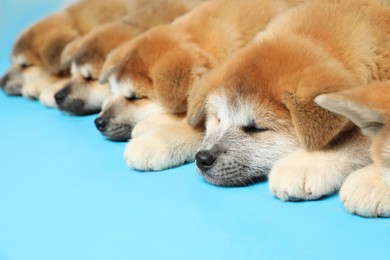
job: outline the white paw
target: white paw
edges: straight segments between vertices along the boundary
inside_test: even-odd
[[[179,146],[184,146],[187,144],[174,143],[176,142],[160,136],[156,131],[152,131],[130,140],[126,147],[124,156],[128,166],[134,169],[142,171],[158,171],[178,166],[194,160],[196,149],[192,151],[186,151]]]
[[[41,93],[39,97],[39,101],[45,106],[53,108],[57,108],[57,104],[56,104],[54,96],[56,92],[52,92],[54,91],[49,87],[46,87]]]
[[[41,85],[41,81],[38,80],[24,85],[22,88],[22,94],[25,98],[33,100],[38,98],[42,89],[44,86]]]
[[[135,125],[135,126],[133,129],[131,134],[132,138],[136,138],[141,135],[147,132],[152,129],[153,129],[157,127],[154,122],[149,120],[145,120]]]
[[[348,212],[366,217],[390,217],[390,188],[384,180],[382,175],[377,167],[372,164],[351,174],[344,183],[340,192],[340,198]]]
[[[175,124],[181,122],[183,118],[179,115],[169,114],[158,114],[136,124],[132,131],[132,138],[135,138],[147,132],[158,128],[162,126],[166,127],[170,124]]]
[[[339,190],[345,179],[351,172],[366,165],[367,163],[358,161],[347,153],[338,152],[324,151],[309,152],[303,149],[299,149],[276,163],[269,176],[269,184],[271,192],[277,197],[285,201],[289,200],[293,201],[302,200],[316,200],[326,195],[331,194]]]

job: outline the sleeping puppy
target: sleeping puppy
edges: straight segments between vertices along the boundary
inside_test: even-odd
[[[55,101],[60,109],[76,115],[81,115],[99,112],[105,98],[110,92],[110,88],[109,84],[100,84],[98,81],[99,74],[105,60],[109,52],[121,44],[130,40],[142,33],[155,26],[170,23],[177,17],[184,14],[202,2],[202,0],[183,1],[175,0],[157,0],[132,13],[119,21],[104,25],[93,30],[82,39],[73,61],[72,66],[72,78],[68,83],[64,89],[60,90],[55,96]]]
[[[118,94],[113,94],[106,98],[102,106],[102,110],[95,121],[95,125],[101,134],[112,140],[119,141],[126,141],[130,139],[133,128],[138,123],[148,119],[153,116],[165,113],[165,111],[161,105],[148,99],[136,99],[133,97],[128,97]],[[132,46],[131,40],[130,42],[123,44],[110,52],[101,70],[99,80],[100,84],[108,84],[108,79],[116,70],[119,63]]]
[[[289,1],[254,0],[246,1],[214,0],[203,4],[189,13],[179,18],[169,25],[154,28],[131,42],[130,50],[120,63],[116,71],[109,79],[115,94],[124,96],[131,100],[138,101],[142,99],[147,99],[161,106],[166,113],[184,113],[187,109],[187,101],[188,93],[194,83],[200,79],[211,69],[222,63],[228,56],[245,46],[255,36],[258,31],[263,30],[270,20],[274,17],[298,3]],[[173,158],[177,153],[169,153],[165,158],[171,157],[171,165],[154,157],[160,155],[148,140],[131,140],[126,149],[125,156],[129,166],[139,170],[153,170],[176,166],[184,163],[189,160],[181,161]],[[188,155],[183,157],[194,160],[195,150],[187,149]],[[143,143],[152,149],[143,149],[139,147]],[[149,164],[148,161],[158,162],[165,165]],[[147,139],[146,135],[140,135],[137,139]],[[137,160],[141,157],[148,158],[148,160]]]
[[[318,96],[315,100],[318,104],[328,110],[346,117],[359,126],[363,133],[369,137],[372,141],[371,152],[373,163],[352,173],[346,180],[341,189],[340,193],[340,197],[348,211],[353,214],[357,214],[366,217],[390,217],[390,127],[389,123],[390,117],[390,81],[385,82],[376,82],[366,86],[340,92]]]
[[[67,73],[69,67],[60,67],[60,55],[65,46],[76,38],[85,34],[93,28],[97,26],[117,19],[128,13],[139,5],[143,5],[145,1],[139,0],[114,0],[110,1],[106,0],[84,0],[73,5],[58,13],[51,15],[24,31],[17,39],[14,45],[11,56],[12,65],[0,81],[1,88],[9,95],[22,95],[22,86],[36,79],[51,75],[60,76]],[[34,90],[28,90],[23,91],[28,98],[37,98]]]
[[[135,39],[110,55],[109,59],[116,61],[121,59],[119,66],[104,66],[102,80],[110,80],[115,96],[110,105],[105,107],[96,121],[97,128],[108,137],[125,140],[129,139],[132,128],[139,122],[155,115],[166,112],[185,112],[187,93],[192,84],[212,67],[224,60],[227,56],[245,45],[259,30],[263,29],[270,19],[279,13],[293,5],[288,1],[253,0],[244,2],[236,1],[218,0],[203,4],[169,25],[155,28]],[[134,115],[130,118],[123,117],[119,112],[126,110],[128,115]],[[157,101],[154,92],[158,93]],[[108,61],[109,65],[116,62]]]
[[[269,185],[273,194],[283,200],[314,200],[338,190],[347,176],[354,171],[370,163],[369,148],[369,140],[363,136],[358,128],[345,118],[322,109],[314,102],[314,98],[319,95],[351,88],[376,80],[390,79],[390,21],[390,9],[386,8],[347,5],[307,3],[288,11],[271,22],[267,29],[259,34],[253,42],[225,63],[193,98],[189,100],[189,120],[192,125],[207,111],[206,136],[196,157],[197,170],[211,183],[224,186],[246,185],[269,176]],[[205,107],[205,96],[208,96]]]
[[[122,60],[114,74],[109,78],[115,93],[121,94],[128,97],[147,98],[158,102],[169,112],[180,113],[186,111],[186,101],[191,84],[200,78],[209,70],[219,64],[231,54],[245,46],[256,34],[265,27],[272,18],[298,3],[282,0],[275,1],[267,0],[234,1],[224,0],[215,0],[203,4],[187,14],[175,20],[171,25],[156,27],[134,40],[131,49]]]

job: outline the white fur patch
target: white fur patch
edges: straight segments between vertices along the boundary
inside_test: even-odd
[[[113,75],[114,76],[109,77],[109,81],[111,85],[111,89],[112,93],[117,94],[128,97],[131,97],[135,91],[134,88],[132,81],[129,79],[124,82],[118,82],[117,78]]]
[[[15,56],[12,56],[11,59],[13,63],[18,63],[16,64],[22,65],[27,63],[26,57],[23,55],[19,55]]]

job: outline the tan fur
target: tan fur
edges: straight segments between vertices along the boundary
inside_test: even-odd
[[[371,151],[371,155],[374,162],[373,164],[355,172],[348,177],[340,192],[340,197],[349,212],[368,217],[390,217],[390,128],[389,124],[390,114],[390,81],[385,82],[375,82],[367,86],[363,86],[350,90],[318,96],[315,100],[321,106],[333,112],[343,115],[360,127],[365,134],[371,138],[372,142]]]
[[[21,88],[24,83],[30,83],[30,80],[24,80],[24,74],[28,73],[28,68],[35,67],[45,73],[53,75],[63,75],[68,69],[68,67],[61,67],[60,64],[61,53],[67,45],[78,37],[84,35],[92,29],[99,25],[118,19],[138,7],[144,5],[145,0],[114,0],[110,1],[106,0],[84,0],[74,4],[62,11],[49,16],[22,32],[15,42],[12,53],[12,63],[16,66],[22,69],[15,77],[22,78],[22,84],[19,85],[18,93],[12,92],[14,94],[21,94]],[[30,67],[25,69],[23,65],[29,65]],[[3,85],[3,89],[7,92],[7,88]],[[23,57],[23,59],[18,58]]]
[[[200,3],[205,0],[178,1],[180,0],[156,0],[142,6],[142,7],[123,18],[118,21],[106,24],[96,28],[83,37],[77,43],[78,49],[73,58],[75,72],[73,72],[72,84],[68,84],[68,95],[67,99],[77,99],[81,100],[86,104],[82,107],[78,107],[83,111],[77,111],[77,115],[99,111],[105,97],[104,93],[108,92],[110,88],[108,84],[101,84],[97,81],[101,69],[109,52],[124,43],[131,40],[138,35],[158,25],[166,24],[171,22],[177,17],[184,14]],[[58,104],[60,109],[66,111],[74,113],[74,111],[65,104],[73,102],[71,100]],[[82,71],[85,66],[89,66],[87,72]],[[96,92],[97,88],[101,89],[101,92]]]
[[[219,64],[231,54],[243,47],[254,37],[257,32],[263,29],[273,17],[285,10],[298,3],[286,1],[262,1],[258,0],[242,1],[216,0],[203,4],[186,15],[182,16],[170,25],[153,29],[133,42],[131,49],[123,59],[115,73],[116,79],[120,85],[124,85],[123,93],[129,96],[146,97],[159,102],[169,111],[176,112],[186,111],[186,99],[192,84],[200,78],[209,70]]]
[[[321,94],[353,88],[361,84],[365,84],[373,80],[385,80],[390,78],[390,62],[387,58],[390,54],[390,9],[374,7],[362,7],[355,5],[321,4],[308,3],[291,10],[273,20],[265,31],[260,33],[252,43],[235,55],[213,73],[190,102],[189,122],[196,123],[204,109],[203,102],[205,96],[221,95],[223,89],[224,96],[239,98],[248,102],[256,109],[275,115],[277,119],[282,119],[286,124],[292,123],[303,150],[293,153],[276,163],[270,174],[270,189],[277,196],[285,200],[300,200],[313,199],[338,191],[344,180],[351,172],[370,163],[368,151],[369,141],[361,135],[360,131],[344,117],[329,112],[321,108],[314,102],[314,98]],[[339,165],[328,158],[345,158]],[[257,126],[267,128],[273,131],[278,130],[258,122]],[[264,135],[263,143],[267,141],[266,133],[259,133],[259,138]],[[315,158],[323,158],[321,165]],[[303,156],[300,162],[296,162],[299,156]],[[286,182],[293,179],[295,182]]]

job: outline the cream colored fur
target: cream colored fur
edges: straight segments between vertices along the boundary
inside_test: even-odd
[[[44,106],[53,108],[57,108],[57,105],[54,98],[54,95],[62,89],[68,81],[67,77],[63,79],[61,79],[54,83],[42,89],[42,91],[39,96],[39,100]]]
[[[204,137],[204,133],[203,129],[198,129],[190,126],[185,118],[167,114],[163,114],[151,118],[138,124],[134,129],[132,135],[133,139],[130,140],[126,148],[124,156],[127,162],[128,166],[134,169],[142,171],[158,171],[178,166],[195,160],[195,154]]]
[[[389,178],[389,172],[384,172],[381,168],[374,164],[372,164],[351,174],[345,182],[340,192],[340,198],[343,202],[346,209],[351,213],[360,215],[366,217],[390,217],[390,186],[386,183],[384,178]]]
[[[366,158],[362,158],[359,152],[360,148],[352,145],[350,147],[339,150],[321,151],[309,152],[303,149],[299,149],[276,163],[271,172],[269,178],[269,185],[272,193],[282,200],[315,200],[327,194],[331,194],[339,190],[347,176],[356,169],[368,164],[370,160],[368,152],[366,154]]]

